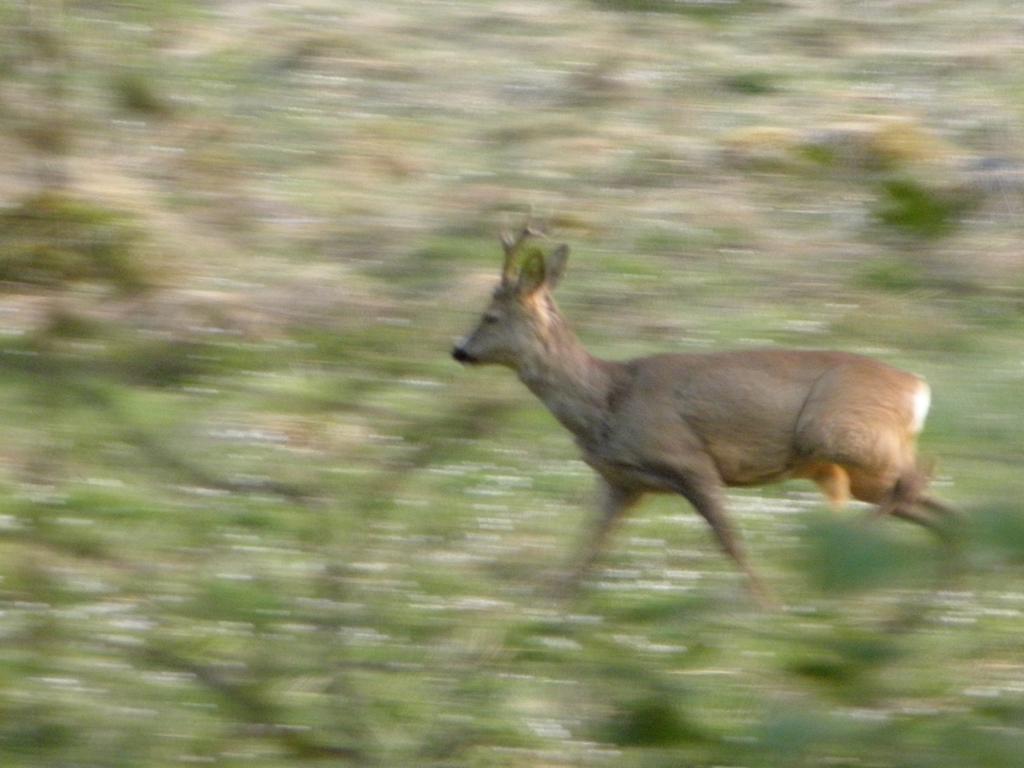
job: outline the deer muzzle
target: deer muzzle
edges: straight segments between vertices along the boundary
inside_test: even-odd
[[[470,364],[478,362],[476,358],[471,355],[461,346],[455,346],[452,351],[452,357],[457,361],[464,364]]]

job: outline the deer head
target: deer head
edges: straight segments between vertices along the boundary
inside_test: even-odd
[[[549,295],[562,276],[568,256],[568,246],[560,245],[547,256],[537,246],[523,253],[527,239],[543,233],[527,225],[518,234],[505,233],[501,238],[504,256],[501,278],[476,328],[456,344],[452,352],[454,359],[465,364],[495,363],[517,368],[539,350],[543,349],[547,332],[558,313]]]

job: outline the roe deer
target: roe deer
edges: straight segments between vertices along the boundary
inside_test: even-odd
[[[577,580],[595,559],[612,525],[646,493],[679,493],[707,520],[725,552],[745,571],[756,597],[765,600],[767,595],[730,526],[723,504],[724,487],[757,485],[788,478],[807,478],[818,484],[835,507],[853,498],[877,505],[877,514],[899,516],[943,533],[942,518],[953,511],[924,492],[924,478],[915,456],[915,444],[930,405],[930,389],[923,379],[867,357],[842,352],[769,349],[688,354],[661,354],[616,363],[592,357],[565,322],[551,295],[565,269],[569,248],[562,244],[546,257],[538,248],[519,258],[526,238],[539,233],[526,226],[517,236],[502,235],[505,258],[500,281],[478,326],[452,349],[454,359],[465,364],[497,363],[509,367],[575,437],[585,460],[598,474],[602,500],[599,516],[576,573]]]

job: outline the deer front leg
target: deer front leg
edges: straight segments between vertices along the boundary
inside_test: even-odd
[[[642,494],[636,490],[612,484],[603,478],[598,479],[598,505],[597,514],[585,539],[574,566],[562,586],[562,592],[569,593],[575,591],[579,584],[586,576],[599,556],[609,534],[628,509],[637,503]]]
[[[754,597],[763,608],[776,608],[778,603],[771,591],[761,580],[748,561],[744,549],[727,516],[723,500],[723,491],[722,486],[716,475],[693,473],[677,474],[675,484],[678,492],[692,504],[696,510],[709,524],[723,550],[737,563],[747,576],[749,588]]]

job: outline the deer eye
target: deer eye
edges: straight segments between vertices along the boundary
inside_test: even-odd
[[[498,315],[489,313],[483,316],[483,322],[486,324],[491,324],[495,323],[499,321]]]

